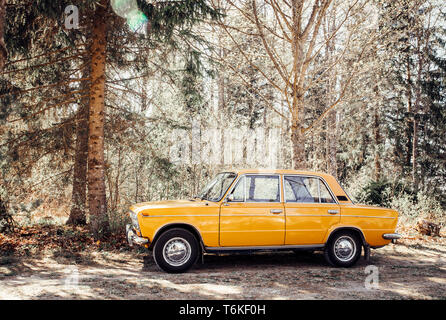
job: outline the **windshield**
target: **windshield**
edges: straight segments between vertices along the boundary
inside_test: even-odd
[[[220,173],[199,193],[198,197],[211,201],[220,201],[223,196],[236,177],[236,173],[230,173]]]

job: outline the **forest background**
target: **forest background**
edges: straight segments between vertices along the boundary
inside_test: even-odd
[[[87,225],[95,239],[106,239],[110,234],[123,232],[128,205],[138,202],[192,197],[219,171],[247,168],[289,168],[322,171],[334,175],[357,202],[393,207],[401,213],[400,223],[412,225],[420,219],[427,219],[443,226],[446,222],[446,10],[444,1],[428,0],[201,0],[197,1],[101,0],[78,1],[28,0],[0,0],[0,232],[6,232],[32,225]]]

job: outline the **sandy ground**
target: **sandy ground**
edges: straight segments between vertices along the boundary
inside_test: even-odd
[[[355,267],[346,269],[329,267],[325,262],[322,253],[315,253],[311,255],[288,252],[274,253],[261,253],[250,255],[205,255],[204,264],[199,263],[186,274],[167,274],[158,269],[150,253],[140,249],[71,253],[61,251],[43,252],[37,256],[26,257],[8,256],[0,256],[0,299],[206,299],[387,299],[446,299],[446,246],[444,241],[412,241],[406,240],[402,243],[394,244],[372,251],[371,259],[367,262],[362,258]]]

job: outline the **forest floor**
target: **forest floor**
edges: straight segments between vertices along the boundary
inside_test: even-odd
[[[410,237],[380,249],[372,250],[370,261],[366,261],[362,258],[355,267],[346,269],[328,267],[321,253],[307,254],[295,254],[291,252],[261,253],[250,255],[205,255],[204,264],[200,262],[186,274],[167,274],[158,269],[150,253],[141,248],[131,249],[126,246],[125,239],[120,236],[105,243],[94,242],[80,229],[71,229],[67,227],[46,226],[21,229],[12,235],[0,235],[0,299],[219,299],[421,299],[446,299],[446,237],[434,238],[424,236]]]

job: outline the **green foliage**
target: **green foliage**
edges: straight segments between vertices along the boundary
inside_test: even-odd
[[[362,195],[359,200],[368,204],[381,205],[386,205],[389,200],[385,194],[386,189],[391,185],[386,181],[370,181],[368,185],[366,185],[362,191]]]
[[[410,190],[400,183],[396,182],[396,183],[389,182],[388,180],[383,180],[375,181],[371,180],[366,183],[357,197],[359,202],[372,205],[385,206],[389,206],[393,198],[398,197],[405,195],[411,195]]]
[[[180,87],[184,100],[185,106],[192,115],[193,115],[199,112],[203,104],[204,99],[202,95],[202,86],[200,83],[202,74],[202,66],[200,54],[199,52],[194,50],[189,50],[187,56],[185,63],[185,67],[182,78]]]
[[[138,6],[148,19],[150,34],[159,41],[167,42],[172,40],[175,30],[189,29],[194,25],[205,19],[218,19],[221,15],[219,11],[214,9],[204,0],[165,1],[156,3],[150,3],[144,0],[137,0]]]

